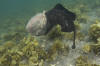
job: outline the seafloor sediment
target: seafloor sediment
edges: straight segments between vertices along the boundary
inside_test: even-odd
[[[90,6],[89,3],[87,6],[86,3],[82,3],[76,2],[79,4],[71,5],[73,6],[68,5],[66,5],[64,4],[66,8],[67,8],[73,12],[75,12],[77,16],[77,19],[75,20],[76,32],[76,49],[73,49],[71,48],[73,43],[73,32],[67,33],[69,32],[61,32],[61,27],[58,25],[53,28],[48,34],[49,35],[39,36],[33,36],[27,33],[25,29],[25,25],[28,20],[28,19],[32,16],[28,15],[24,17],[18,15],[16,16],[4,17],[1,21],[6,23],[7,24],[2,24],[0,32],[0,66],[100,66],[100,20],[100,16],[99,11],[100,13],[100,8],[97,6],[100,6],[100,4],[99,0],[96,3]],[[4,29],[5,27],[5,31]]]

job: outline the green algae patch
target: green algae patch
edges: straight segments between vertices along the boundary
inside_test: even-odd
[[[68,46],[65,46],[61,40],[55,40],[51,46],[48,50],[46,50],[42,47],[41,47],[39,42],[37,41],[35,37],[33,37],[30,35],[26,37],[24,37],[24,38],[20,40],[18,44],[12,40],[13,41],[6,41],[4,44],[0,45],[0,66],[6,66],[4,65],[9,66],[33,66],[31,65],[36,66],[44,66],[44,61],[46,61],[50,62],[56,59],[59,54],[62,54],[67,55],[69,50],[68,51]]]
[[[93,42],[86,43],[83,47],[82,49],[84,53],[88,53],[87,54],[92,52],[96,55],[94,56],[99,56],[100,54],[100,42],[98,41],[97,43]]]
[[[5,42],[2,46],[3,46],[7,49],[10,49],[16,45],[15,42],[11,41],[9,41]]]
[[[62,44],[64,43],[60,40],[55,40],[53,44],[48,50],[47,59],[48,61],[52,61],[56,59],[59,55],[66,55],[67,56],[69,52],[69,46],[65,46],[65,44]]]
[[[40,50],[43,50],[39,48],[39,45],[38,47],[36,40],[35,42],[33,37],[28,37],[23,39],[22,39],[19,44],[14,45],[17,47],[11,47],[13,46],[12,43],[13,42],[8,42],[8,41],[3,45],[5,46],[0,46],[1,47],[5,48],[4,49],[0,49],[1,53],[3,51],[2,55],[0,55],[1,56],[0,63],[1,66],[6,66],[4,65],[8,66],[6,65],[11,66],[19,66],[23,65],[23,66],[27,65],[31,66],[32,65],[36,66],[37,64],[38,66],[42,59],[41,57],[40,60],[38,54],[40,53],[41,54],[45,54],[41,52],[43,51],[39,52],[41,51],[37,51],[36,47],[37,48]],[[3,50],[6,49],[6,51]],[[40,65],[42,66],[42,64]]]
[[[100,55],[100,43],[95,43],[97,44],[92,44],[91,47],[93,51],[97,56]]]
[[[58,39],[62,38],[64,34],[61,30],[61,26],[60,25],[56,25],[58,26],[53,27],[51,31],[49,32],[47,36],[48,36],[49,39],[54,39],[52,40],[57,39]]]
[[[88,59],[88,57],[81,56],[77,58],[76,61],[76,65],[74,66],[100,66],[100,65],[92,64]]]
[[[84,48],[82,48],[85,53],[90,53],[92,50],[91,46],[87,44],[82,47]]]
[[[98,38],[100,38],[100,21],[96,21],[96,23],[91,25],[89,31],[89,35],[92,40],[97,41]]]

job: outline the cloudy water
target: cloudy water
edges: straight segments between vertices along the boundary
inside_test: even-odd
[[[13,30],[12,29],[13,25],[15,29],[16,25],[18,26],[22,25],[21,26],[25,25],[30,18],[31,17],[38,13],[43,11],[45,10],[47,11],[52,8],[58,3],[59,3],[63,4],[66,8],[70,9],[70,10],[74,8],[77,9],[75,8],[79,8],[78,5],[78,4],[81,5],[86,5],[86,7],[92,8],[92,6],[94,10],[96,8],[95,5],[97,2],[97,8],[99,5],[98,0],[91,0],[93,1],[89,0],[80,0],[82,1],[78,0],[0,0],[0,33],[4,32],[8,32],[9,29]],[[15,24],[18,23],[20,24]],[[85,10],[84,8],[83,10]]]
[[[37,13],[42,12],[45,10],[47,10],[51,8],[57,3],[59,2],[57,0],[53,0],[53,2],[50,0],[0,0],[0,33],[4,32],[8,32],[8,30],[12,30],[14,25],[14,29],[16,26],[24,26],[29,19]],[[18,23],[20,24],[15,24]]]
[[[99,64],[100,66],[100,56],[96,56],[96,54],[92,52],[88,53],[85,53],[82,48],[86,45],[95,44],[100,44],[100,34],[99,37],[99,42],[98,42],[91,40],[88,34],[91,25],[95,23],[95,22],[99,22],[100,24],[100,0],[0,0],[0,44],[3,44],[1,45],[0,46],[0,59],[2,58],[4,58],[1,60],[0,61],[0,65],[3,66],[5,66],[6,63],[4,62],[8,62],[7,64],[9,64],[8,66],[14,66],[14,65],[10,65],[9,58],[6,60],[8,61],[2,60],[5,59],[6,58],[6,54],[8,56],[11,53],[15,52],[15,51],[19,53],[18,55],[20,56],[21,60],[18,59],[19,63],[18,61],[19,66],[22,63],[27,65],[27,61],[31,62],[30,59],[34,58],[33,57],[32,55],[32,58],[30,57],[29,56],[28,53],[24,53],[23,50],[29,47],[30,49],[30,45],[32,43],[30,37],[29,33],[26,30],[26,26],[31,17],[35,16],[36,14],[41,13],[44,11],[47,11],[53,8],[56,4],[60,3],[67,9],[72,12],[76,14],[77,18],[76,18],[75,22],[79,23],[78,24],[77,32],[81,32],[77,35],[79,35],[76,40],[76,48],[75,50],[71,48],[73,43],[72,38],[64,38],[62,41],[65,45],[69,47],[68,51],[69,50],[67,55],[63,56],[61,53],[59,56],[58,54],[56,59],[50,62],[46,61],[49,59],[47,59],[43,61],[45,63],[42,65],[47,66],[76,66],[77,58],[81,56],[86,57],[84,56],[88,57],[88,61],[89,60],[94,64]],[[52,47],[54,41],[50,41],[46,38],[48,37],[41,36],[39,37],[35,36],[36,40],[33,41],[37,41],[41,44],[40,46],[44,49],[46,49],[46,54],[48,50],[51,46]],[[18,66],[16,61],[12,62],[17,66]],[[28,50],[29,53],[34,50]],[[35,66],[31,64],[27,66]],[[30,38],[25,38],[28,35],[29,37]],[[17,44],[13,46],[15,47],[12,47],[14,43],[15,44]],[[38,63],[40,63],[40,60],[38,60]],[[37,53],[39,52],[35,51],[33,52],[37,52]],[[68,52],[63,51],[66,53]],[[100,51],[98,51],[99,54],[100,52]],[[27,54],[28,56],[26,59]],[[100,28],[99,26],[98,30]],[[99,32],[95,33],[98,34],[98,33]],[[29,44],[29,45],[27,44],[28,42]],[[33,64],[33,59],[32,61]],[[97,35],[96,37],[98,37]],[[100,46],[99,49],[100,50]],[[40,50],[39,48],[38,50]],[[66,50],[65,48],[64,50]],[[41,64],[40,66],[42,66]],[[72,37],[72,34],[71,35]],[[83,37],[84,36],[86,37]],[[29,42],[30,40],[30,43]],[[11,48],[8,48],[9,47]],[[37,47],[36,48],[37,50]],[[12,52],[9,52],[10,51]],[[36,58],[35,59],[36,61]],[[80,62],[81,64],[81,61]]]

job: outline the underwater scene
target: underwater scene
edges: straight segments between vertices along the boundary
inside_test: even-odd
[[[100,66],[100,0],[0,0],[0,66]]]

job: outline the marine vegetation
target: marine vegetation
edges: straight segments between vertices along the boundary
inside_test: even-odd
[[[85,53],[89,53],[93,50],[92,49],[90,44],[86,44],[86,46],[85,44],[83,48],[82,48],[84,52]]]
[[[97,20],[96,23],[91,25],[89,31],[89,35],[92,40],[97,41],[98,39],[99,37],[100,39],[100,21]]]
[[[96,56],[99,56],[100,54],[100,25],[99,21],[96,21],[95,23],[91,25],[88,33],[90,41],[90,42],[86,44],[83,48],[84,51],[88,53],[92,51],[94,52]]]
[[[54,61],[60,56],[66,56],[68,55],[70,50],[69,48],[69,44],[66,43],[61,40],[61,38],[64,39],[69,39],[70,40],[71,39],[72,41],[73,35],[74,34],[61,32],[61,28],[60,25],[55,26],[50,32],[49,32],[47,36],[45,36],[45,40],[47,40],[46,44],[47,43],[48,43],[49,40],[52,44],[47,48],[47,46],[42,47],[41,45],[42,45],[41,41],[37,40],[35,36],[29,35],[25,36],[22,38],[18,37],[20,38],[19,42],[17,42],[13,40],[7,40],[1,45],[0,46],[0,66],[6,66],[4,65],[9,66],[42,66],[46,65],[44,64],[45,62],[49,63]],[[97,42],[97,44],[93,43],[93,42],[85,45],[83,48],[83,51],[86,53],[90,53],[92,51],[96,54],[94,55],[99,55],[100,51],[99,52],[100,48],[100,40],[98,37]],[[81,56],[77,58],[76,61],[76,66],[81,66],[79,65],[84,66],[84,65],[87,66],[91,66],[93,65],[98,66],[100,65],[92,64],[89,62],[87,57],[86,57]],[[80,37],[84,38],[80,35],[82,34],[77,32],[77,40],[80,40]],[[77,31],[81,30],[77,28]],[[78,22],[76,26],[79,25]],[[69,38],[68,36],[71,36],[70,39]],[[49,65],[52,66],[52,64]],[[42,38],[41,40],[43,40]],[[50,39],[47,39],[48,38]],[[53,38],[55,39],[52,39]]]
[[[40,65],[38,66],[43,66],[43,62],[42,58],[38,58],[41,57],[42,57],[46,54],[45,53],[38,45],[38,43],[33,37],[29,37],[25,38],[25,36],[20,42],[18,45],[17,43],[14,47],[10,46],[14,43],[8,42],[3,45],[5,46],[0,46],[2,49],[0,49],[0,54],[1,52],[0,58],[1,56],[0,62],[0,66],[6,66],[4,65],[9,66],[33,66],[31,65],[35,66]],[[10,48],[7,48],[8,47]]]
[[[98,56],[100,56],[100,38],[98,38],[97,43],[92,44],[90,45],[92,50],[93,50],[94,53]]]
[[[25,26],[23,26],[33,14],[29,15],[29,12],[26,17],[26,13],[24,18],[21,17],[17,18],[17,16],[13,17],[15,16],[9,17],[11,18],[6,20],[2,19],[7,22],[5,27],[6,28],[10,25],[10,26],[12,25],[15,27],[10,27],[6,30],[9,30],[9,28],[13,29],[13,31],[2,34],[2,37],[0,34],[0,66],[67,66],[100,66],[100,20],[95,20],[95,17],[94,14],[99,17],[100,17],[100,13],[99,15],[100,9],[96,9],[100,6],[100,4],[99,0],[96,0],[96,5],[91,5],[95,7],[92,7],[88,6],[85,4],[84,4],[77,2],[78,4],[77,3],[74,7],[70,5],[71,6],[67,6],[67,4],[65,4],[66,6],[65,5],[66,9],[68,7],[71,12],[71,9],[73,13],[76,13],[76,19],[73,23],[75,24],[76,32],[76,48],[73,50],[71,47],[73,39],[73,32],[62,32],[61,30],[61,26],[58,24],[51,29],[47,35],[39,36],[35,36],[28,34],[27,33],[25,30]],[[80,31],[84,29],[87,30],[88,32],[85,36],[84,31],[82,33],[82,31]],[[97,61],[97,57],[99,59],[99,63],[98,64],[96,63],[92,63],[92,60],[95,62]],[[91,59],[90,60],[89,56],[92,56],[91,53],[93,53],[93,56],[94,59]],[[87,25],[89,27],[89,31],[85,26],[83,25]],[[17,27],[17,29],[14,25],[15,22]],[[20,24],[21,27],[17,26]],[[0,32],[0,33],[4,31],[3,30]],[[13,22],[11,23],[13,24],[9,24],[9,23]],[[38,11],[40,10],[38,9],[37,9]],[[70,63],[69,64],[69,65],[66,64]],[[92,22],[94,21],[95,23]],[[73,3],[72,5],[74,5]],[[91,14],[92,12],[93,14]],[[94,19],[92,19],[93,17]],[[1,22],[3,22],[2,20]],[[33,10],[34,12],[34,9]],[[96,10],[96,13],[95,12]]]
[[[36,40],[36,39],[33,35],[33,37],[30,35],[27,36],[23,38],[18,42],[11,40],[4,42],[4,44],[0,45],[0,66],[6,66],[4,65],[9,66],[44,66],[44,61],[48,61],[49,62],[55,60],[59,54],[67,55],[68,51],[68,46],[64,46],[66,45],[58,39],[54,40],[53,44],[49,48],[48,50],[44,49],[47,47],[41,47],[40,42]]]
[[[91,63],[88,59],[88,57],[82,56],[81,56],[77,58],[76,61],[76,66],[100,66],[100,65],[92,64]]]
[[[60,39],[63,38],[64,34],[65,33],[61,31],[61,27],[62,26],[58,25],[56,26],[49,32],[47,36],[48,36],[49,39],[54,39],[52,40],[56,39]]]
[[[67,55],[69,51],[69,47],[67,46],[64,45],[66,44],[62,44],[64,43],[59,40],[55,40],[53,45],[48,49],[48,53],[47,58],[48,56],[48,61],[52,61],[56,59],[58,59],[56,58],[60,55]]]

